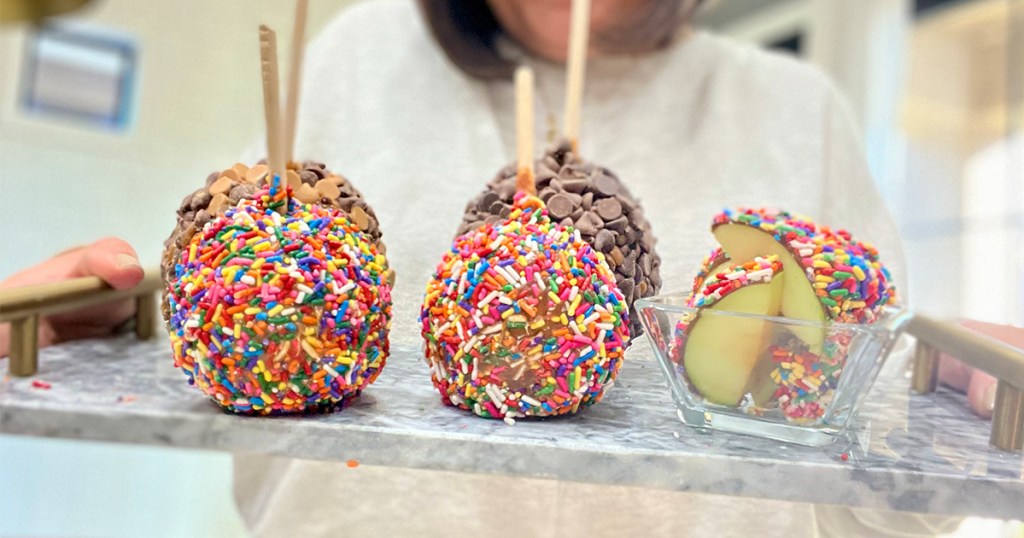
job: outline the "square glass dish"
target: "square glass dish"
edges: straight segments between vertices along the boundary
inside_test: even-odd
[[[826,445],[847,428],[878,374],[885,359],[910,316],[907,310],[890,307],[872,324],[817,323],[794,319],[708,309],[700,310],[686,306],[687,293],[660,295],[638,300],[635,305],[668,383],[681,420],[688,426],[760,436],[811,446]]]

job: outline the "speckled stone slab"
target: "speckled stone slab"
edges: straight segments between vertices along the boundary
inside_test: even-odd
[[[173,368],[166,338],[141,343],[127,338],[73,343],[43,350],[39,375],[30,379],[5,379],[0,385],[0,433],[229,451],[247,451],[310,459],[358,460],[366,464],[525,476],[919,512],[1010,518],[1024,518],[1024,468],[1021,454],[1002,453],[988,447],[988,423],[972,418],[960,396],[944,390],[927,397],[908,394],[903,355],[892,357],[856,423],[855,430],[826,448],[808,448],[733,434],[700,432],[679,423],[663,377],[645,341],[630,350],[618,381],[603,402],[574,417],[506,423],[482,419],[441,404],[418,347],[398,345],[379,380],[351,407],[330,415],[287,418],[252,418],[226,415],[187,383],[183,375]],[[33,385],[33,379],[49,383],[49,389]]]

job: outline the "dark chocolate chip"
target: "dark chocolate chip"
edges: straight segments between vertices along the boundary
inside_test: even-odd
[[[641,246],[645,252],[653,252],[654,243],[654,239],[653,234],[649,233],[643,233],[640,242]]]
[[[631,212],[635,210],[638,206],[638,202],[630,196],[627,196],[620,192],[619,194],[615,195],[615,199],[620,203],[624,210],[624,212]]]
[[[558,193],[550,198],[547,202],[547,208],[553,219],[563,219],[569,216],[573,210],[573,205],[572,201],[566,193]]]
[[[257,191],[256,185],[244,183],[234,186],[229,193],[229,200],[233,203],[237,203],[239,200],[251,198]]]
[[[322,178],[317,175],[314,171],[306,169],[300,172],[300,178],[302,182],[312,187]]]
[[[592,207],[592,203],[595,195],[591,192],[587,192],[582,195],[581,206],[586,210],[590,210]]]
[[[597,201],[594,206],[599,216],[607,222],[615,220],[622,216],[622,208],[619,202],[616,198],[605,198]]]
[[[606,221],[605,227],[621,233],[625,230],[626,226],[628,226],[629,222],[625,217],[620,217],[610,221]]]
[[[535,184],[538,189],[541,189],[548,186],[552,180],[557,176],[556,172],[546,169],[539,169],[536,176]]]
[[[597,232],[594,241],[594,246],[599,252],[608,253],[615,247],[615,235],[612,231],[606,230],[601,230]]]
[[[628,304],[633,294],[635,284],[631,279],[627,278],[616,282],[620,290],[626,298]]]
[[[499,197],[497,193],[493,191],[487,191],[479,200],[477,206],[481,211],[490,211],[494,203],[499,202]]]
[[[619,193],[620,189],[620,184],[618,180],[609,175],[601,174],[593,178],[593,185],[595,193],[604,197],[610,197]]]
[[[576,229],[579,229],[581,234],[587,237],[594,237],[600,230],[603,223],[597,216],[590,212],[586,212],[579,218],[575,220]]]
[[[505,182],[499,185],[497,191],[499,195],[502,199],[511,199],[516,191],[516,187],[514,181],[508,181],[510,182]]]
[[[578,194],[582,194],[588,186],[588,181],[584,178],[580,178],[576,179],[565,179],[561,180],[562,187],[565,191]]]
[[[649,274],[653,268],[653,262],[651,257],[649,253],[645,253],[640,256],[639,260],[643,273]]]
[[[627,257],[618,267],[618,272],[622,273],[631,279],[636,276],[637,272],[637,265],[631,260]]]
[[[195,217],[194,223],[197,228],[201,228],[213,218],[205,209],[201,209],[196,212]]]

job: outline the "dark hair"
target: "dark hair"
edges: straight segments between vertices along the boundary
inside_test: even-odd
[[[496,38],[504,33],[486,0],[417,0],[433,36],[450,60],[465,73],[476,78],[485,79],[511,78],[515,68],[514,64],[500,55],[496,47]],[[649,11],[638,18],[638,32],[634,35],[596,36],[615,52],[630,52],[667,46],[671,41],[679,27],[692,13],[693,9],[682,9],[690,3],[686,0],[656,0]]]

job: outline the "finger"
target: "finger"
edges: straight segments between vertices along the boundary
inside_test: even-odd
[[[969,406],[973,412],[983,418],[990,418],[992,414],[994,406],[997,379],[990,375],[980,370],[975,370],[971,377],[967,393],[968,402]]]
[[[52,316],[48,318],[58,332],[63,332],[66,327],[77,325],[83,325],[114,327],[122,323],[134,315],[136,303],[130,299],[90,307]]]
[[[74,324],[63,326],[58,333],[56,333],[52,343],[56,344],[64,342],[83,339],[104,338],[109,337],[114,335],[116,327],[109,325],[105,326],[88,324]]]
[[[1024,349],[1024,328],[1007,325],[1003,325],[972,320],[964,320],[960,322],[964,327],[987,336],[1001,341],[1011,346]]]
[[[130,288],[140,283],[144,275],[144,271],[133,248],[126,241],[116,238],[107,238],[97,241],[86,248],[77,268],[78,276],[98,276],[116,289],[123,289]]]
[[[941,383],[950,387],[960,392],[966,392],[969,384],[973,368],[967,365],[955,358],[945,354],[941,354],[939,366],[938,378]]]

